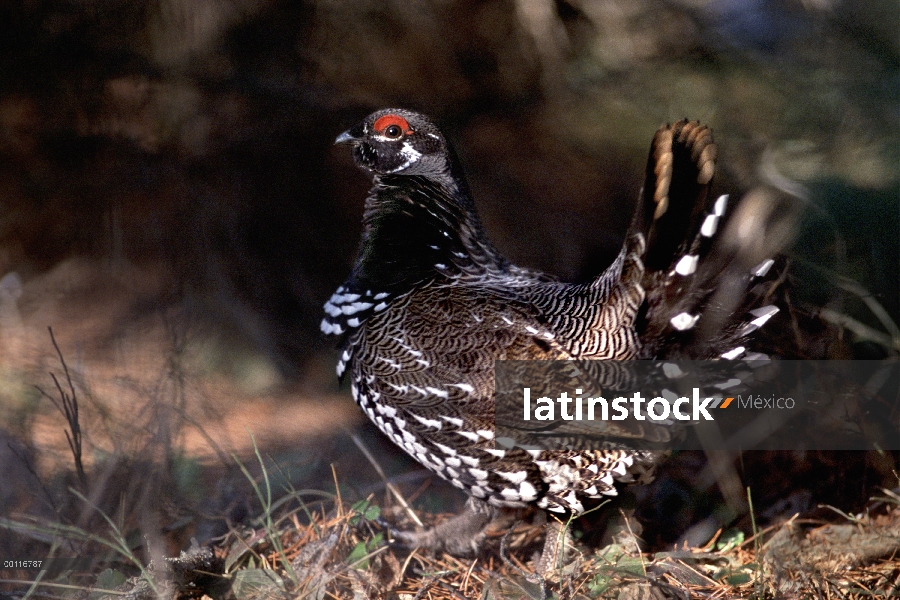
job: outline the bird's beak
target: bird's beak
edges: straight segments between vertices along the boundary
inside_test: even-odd
[[[359,138],[355,136],[350,132],[353,130],[349,130],[342,133],[335,139],[334,144],[344,144],[359,141]]]
[[[335,144],[348,144],[346,143],[357,144],[363,142],[366,136],[365,123],[360,123],[338,136],[335,140]]]

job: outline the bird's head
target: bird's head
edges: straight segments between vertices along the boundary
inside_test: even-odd
[[[445,139],[436,126],[426,116],[403,109],[383,109],[371,114],[360,123],[337,137],[335,144],[352,144],[354,159],[360,167],[380,175],[396,174],[433,176],[445,174],[449,168],[449,151]]]

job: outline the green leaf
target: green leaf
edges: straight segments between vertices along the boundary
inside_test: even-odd
[[[377,519],[381,514],[379,506],[371,504],[368,500],[362,500],[355,503],[351,506],[351,510],[359,514],[350,519],[350,525],[357,525],[362,520],[371,521]]]
[[[717,572],[713,574],[713,579],[724,582],[731,585],[738,585],[752,581],[752,571],[748,569],[748,565],[744,565],[738,568],[726,568],[718,570]]]
[[[370,552],[375,550],[383,543],[384,535],[381,531],[372,537],[367,543],[367,547]]]
[[[265,600],[285,597],[286,588],[283,579],[275,572],[269,569],[246,569],[235,572],[233,576],[232,592],[237,600]]]
[[[751,575],[747,573],[741,573],[739,574],[732,575],[724,578],[724,582],[730,585],[739,585],[751,582]]]
[[[94,586],[107,590],[113,590],[124,583],[127,579],[126,575],[110,568],[107,568],[98,575]]]
[[[346,562],[350,565],[352,565],[356,568],[364,570],[368,569],[368,560],[363,560],[369,552],[366,542],[359,542],[351,551],[346,558]]]
[[[358,543],[348,555],[346,559],[347,564],[353,565],[358,569],[366,570],[369,566],[368,560],[363,560],[367,555],[373,552],[380,546],[383,541],[384,537],[383,533],[378,533],[370,539],[363,542]],[[354,565],[358,561],[363,561],[356,564]]]
[[[113,591],[119,586],[127,581],[127,577],[122,573],[113,569],[107,568],[98,575],[93,587],[97,588],[88,595],[88,600],[99,600],[103,598],[107,599],[117,597],[109,594],[105,594],[102,590]]]
[[[722,552],[726,552],[731,549],[742,544],[745,540],[745,536],[742,530],[736,529],[730,529],[724,532],[716,544],[716,549]]]

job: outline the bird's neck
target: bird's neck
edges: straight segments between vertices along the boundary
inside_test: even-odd
[[[477,274],[492,270],[505,270],[507,265],[488,239],[477,215],[467,188],[450,177],[437,178],[422,176],[386,175],[377,177],[366,204],[362,244],[352,278],[355,287],[401,293],[426,280],[448,278],[463,274]]]

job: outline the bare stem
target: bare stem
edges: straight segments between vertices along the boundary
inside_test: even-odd
[[[48,327],[52,343],[62,366],[68,391],[65,390],[56,375],[52,373],[50,375],[57,390],[59,401],[53,396],[44,391],[41,387],[35,386],[42,396],[50,400],[53,404],[65,417],[69,428],[65,432],[68,444],[73,455],[77,474],[83,490],[87,491],[87,480],[82,459],[82,435],[79,420],[79,411],[76,391],[68,368],[63,355],[52,331],[52,327]]]

